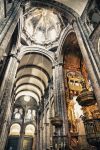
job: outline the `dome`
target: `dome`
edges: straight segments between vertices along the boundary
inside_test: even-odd
[[[56,12],[52,9],[38,8],[34,8],[36,9],[32,10],[25,15],[25,22],[24,29],[26,33],[31,39],[35,44],[45,45],[45,44],[47,45],[51,43],[51,45],[54,41],[55,42],[59,39],[61,31],[62,31],[62,25],[60,17],[60,14]]]

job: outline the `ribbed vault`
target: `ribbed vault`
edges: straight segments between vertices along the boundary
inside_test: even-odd
[[[63,26],[62,20],[60,15],[56,10],[52,9],[40,8],[36,7],[30,10],[26,13],[25,12],[24,19],[24,28],[23,30],[24,32],[30,39],[34,44],[45,45],[45,44],[47,45],[52,43],[58,41],[59,38],[62,30]]]

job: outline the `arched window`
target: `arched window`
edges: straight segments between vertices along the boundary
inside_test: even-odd
[[[21,117],[20,113],[16,113],[15,115],[15,119],[20,119]]]
[[[21,108],[20,107],[19,112],[22,116],[23,114],[23,109]]]
[[[18,108],[15,108],[14,110],[14,114],[18,112]]]
[[[13,118],[16,119],[21,119],[23,112],[24,111],[20,108],[16,108],[14,109]]]
[[[30,120],[31,118],[32,120],[32,113],[31,109],[28,109],[26,116],[26,119]]]
[[[10,127],[10,131],[9,135],[20,135],[21,126],[19,124],[15,123],[11,125],[13,126]]]
[[[32,110],[32,114],[33,118],[35,117],[36,113],[36,111],[34,110]]]
[[[34,125],[30,124],[26,126],[25,131],[25,135],[28,136],[34,136],[35,130],[35,129]]]

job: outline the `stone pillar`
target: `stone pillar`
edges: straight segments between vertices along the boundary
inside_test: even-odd
[[[1,108],[0,121],[1,125],[0,126],[1,131],[0,129],[0,150],[4,150],[4,149],[6,142],[8,132],[9,124],[10,126],[11,117],[12,113],[11,115],[12,99],[12,92],[15,79],[15,77],[18,65],[18,61],[14,55],[10,56],[9,62],[4,78],[2,85],[0,96],[1,100],[0,99],[1,104]]]
[[[60,88],[60,78],[61,80],[59,73],[59,63],[57,66],[56,64],[53,68],[53,82],[54,96],[54,104],[55,112],[55,116],[56,114],[60,116],[61,116],[62,112],[61,101]]]
[[[20,137],[18,145],[18,150],[22,150],[23,149],[23,145],[25,132],[25,121],[28,108],[27,107],[27,102],[23,108],[24,112],[22,118],[21,126]]]
[[[39,148],[40,144],[40,124],[39,117],[39,113],[37,111],[36,118],[36,143],[34,143],[36,146],[36,150],[40,150],[40,146]]]
[[[4,4],[4,0],[0,0],[0,19],[3,19],[5,16],[5,9]]]
[[[40,134],[39,132],[39,149],[38,150],[40,149],[41,150],[42,146],[42,141],[41,136],[42,138],[42,131],[41,126],[40,124],[39,130]]]
[[[46,119],[46,110],[44,110],[43,117],[43,121],[42,119],[43,123],[42,122],[43,130],[43,150],[47,149],[46,148],[46,140],[47,142],[46,135],[46,131],[47,133],[46,128],[46,123],[45,125]]]
[[[54,98],[55,116],[56,114],[59,115],[63,120],[63,127],[60,131],[60,134],[64,136],[69,136],[68,125],[67,113],[67,109],[65,99],[64,83],[63,67],[62,64],[64,63],[60,63],[56,65],[55,65],[53,69],[53,78],[54,94]]]
[[[39,144],[38,148],[40,148],[37,150],[42,150],[43,148],[43,116],[40,117],[39,115],[39,132],[40,130],[39,136],[40,134],[39,140]]]
[[[10,41],[15,29],[18,22],[20,18],[20,13],[22,12],[22,8],[20,6],[21,2],[19,1],[14,1],[14,4],[8,15],[4,20],[3,22],[0,22],[1,23],[0,26],[0,56],[2,59],[3,55],[9,54],[8,53],[8,48],[7,48],[9,44],[9,40]],[[0,6],[1,7],[2,7],[1,3]],[[0,13],[1,15],[1,11]],[[0,0],[1,1],[3,0]]]
[[[45,149],[49,148],[50,144],[50,119],[49,121],[50,117],[50,109],[48,109],[50,108],[46,109],[46,114],[45,127],[45,134],[46,132],[45,137],[45,146],[46,144]],[[47,108],[49,106],[49,102],[48,104]],[[49,100],[50,100],[50,99],[49,98]]]
[[[77,38],[81,51],[82,55],[86,65],[89,76],[91,80],[94,91],[97,101],[99,109],[100,111],[100,84],[99,86],[100,82],[100,74],[99,69],[98,58],[97,60],[98,56],[95,57],[96,54],[94,54],[94,50],[91,48],[89,40],[87,36],[86,37],[86,32],[84,28],[83,30],[82,22],[81,24],[80,20],[76,21],[78,22],[74,21],[73,26],[76,33]]]
[[[54,111],[54,103],[53,90],[53,85],[52,88],[50,89],[52,89],[50,98],[51,97],[52,97],[49,101],[50,114],[50,118],[55,116],[54,115],[53,113]],[[50,122],[50,148],[52,148],[52,142],[53,130],[54,130],[52,124]]]

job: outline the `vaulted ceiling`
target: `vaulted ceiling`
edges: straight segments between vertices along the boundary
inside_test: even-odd
[[[41,97],[45,94],[45,90],[48,86],[48,82],[52,77],[52,65],[49,59],[42,55],[36,53],[32,54],[33,53],[29,53],[25,55],[24,55],[21,60],[18,68],[17,73],[15,85],[15,98],[16,102],[25,103],[25,101],[23,101],[25,96],[29,96],[30,98],[30,105],[35,106],[41,102]],[[38,7],[34,6],[35,7],[30,7],[25,12],[23,16],[23,34],[27,37],[26,40],[30,39],[30,40],[33,45],[31,44],[33,47],[34,43],[37,46],[51,45],[57,42],[58,43],[62,32],[65,27],[66,26],[67,26],[67,16],[65,16],[66,19],[64,20],[63,16],[54,8],[40,7],[39,5]],[[71,8],[75,11],[81,15],[82,12],[86,5],[87,1],[87,0],[60,0],[55,0]],[[71,46],[73,45],[73,48],[76,44],[77,46],[76,41],[73,37],[73,34],[70,39]],[[67,43],[66,48],[70,47],[70,43],[69,46]]]
[[[41,98],[44,94],[45,90],[48,86],[48,82],[52,77],[52,67],[51,63],[49,59],[42,55],[36,54],[29,54],[31,53],[24,55],[23,58],[22,58],[17,71],[16,81],[16,85],[15,92],[16,96],[15,99],[18,100],[22,97],[26,96],[30,96],[31,98],[31,99],[35,100],[35,101],[38,105],[41,100]]]
[[[24,19],[25,17],[25,23],[24,30],[25,30],[27,35],[29,35],[31,39],[34,43],[43,45],[44,44],[49,44],[55,41],[57,41],[57,40],[59,37],[62,29],[62,25],[61,20],[59,14],[60,16],[59,12],[57,15],[57,12],[52,9],[38,8],[34,8],[31,10],[26,14],[25,13]]]
[[[80,15],[81,15],[88,1],[89,0],[54,0],[61,3],[69,7],[70,8],[71,8],[75,11]]]

